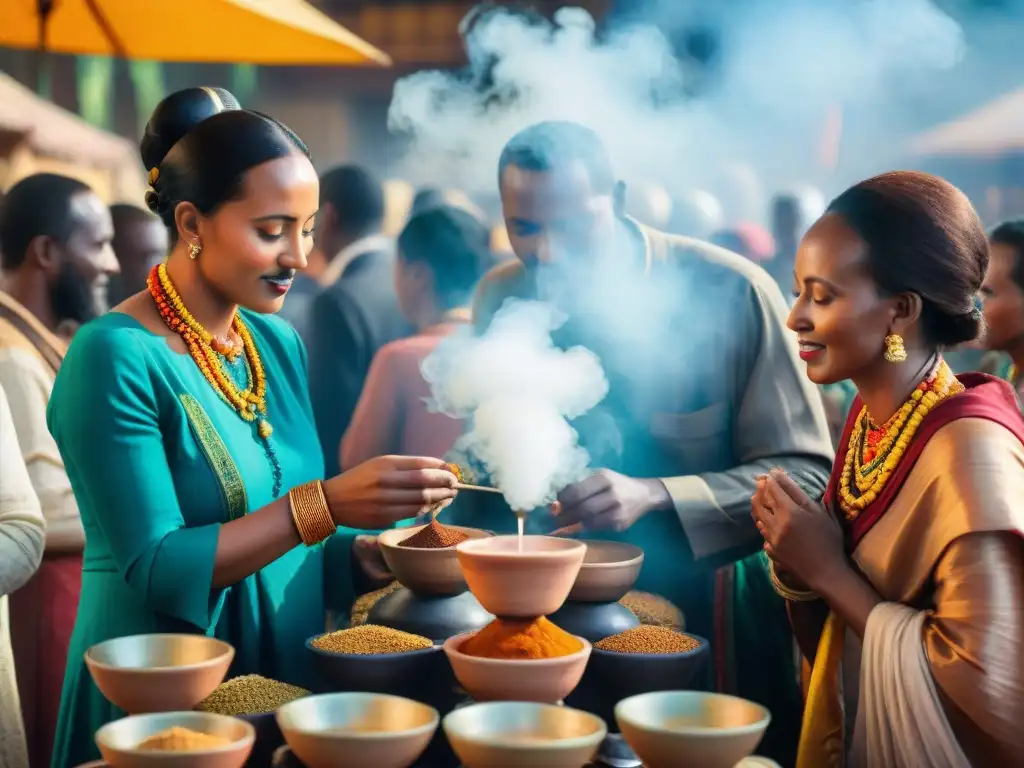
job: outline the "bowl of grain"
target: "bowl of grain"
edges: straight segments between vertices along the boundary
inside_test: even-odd
[[[283,745],[284,740],[273,715],[279,707],[294,700],[311,694],[308,690],[257,675],[243,675],[225,681],[195,708],[199,711],[237,717],[251,724],[255,731],[255,741],[250,758],[253,765],[269,765],[276,749]]]
[[[506,535],[464,541],[456,546],[459,563],[470,590],[484,608],[495,616],[528,618],[552,614],[562,606],[573,586],[586,552],[586,543],[550,536],[524,536]]]
[[[224,641],[200,635],[180,634],[151,634],[116,638],[92,646],[84,653],[84,659],[91,675],[98,688],[110,702],[131,714],[190,710],[215,690],[223,680],[234,657],[234,648]]]
[[[358,692],[389,693],[413,699],[444,710],[455,704],[455,681],[442,649],[427,638],[378,625],[366,624],[316,636],[307,640],[306,647],[314,656],[314,663],[325,686],[332,692]]]
[[[710,646],[705,639],[665,627],[643,625],[596,642],[583,678],[571,697],[569,703],[613,722],[615,704],[621,700],[638,694],[659,691],[684,689],[689,686],[708,659]]]
[[[687,755],[687,763],[705,768],[732,768],[752,754],[760,742],[771,719],[769,711],[762,706],[746,700],[722,694],[688,691],[660,691],[629,697],[615,707],[615,717],[624,738],[647,768],[676,768],[680,755]]]
[[[544,617],[528,620],[496,619],[483,629],[454,636],[448,639],[443,646],[457,681],[475,701],[525,701],[555,704],[562,701],[579,683],[591,654],[591,644],[583,638],[566,633]]]
[[[95,740],[105,762],[112,768],[242,768],[249,756],[255,739],[254,728],[249,724],[236,718],[201,712],[183,711],[133,715],[104,725],[95,733]]]
[[[472,528],[442,525],[436,519],[426,525],[389,530],[380,534],[377,539],[383,558],[398,581],[416,595],[428,597],[458,595],[466,591],[468,587],[458,561],[455,546],[463,541],[487,538],[493,535],[489,532]]]
[[[569,601],[598,603],[618,601],[628,593],[639,577],[644,559],[643,550],[636,546],[621,542],[597,540],[583,540],[587,547],[582,565],[568,597]]]
[[[392,695],[353,692],[317,695],[295,701],[280,708],[275,716],[289,747],[307,768],[407,768],[417,760],[427,747],[439,725],[440,715],[435,709],[419,702]]]
[[[593,758],[607,731],[605,723],[595,716],[572,708],[528,702],[487,702],[463,707],[447,715],[443,722],[443,729],[453,749],[465,768],[579,768]]]

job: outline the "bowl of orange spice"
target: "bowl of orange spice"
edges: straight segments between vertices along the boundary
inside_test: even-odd
[[[446,641],[443,647],[458,682],[475,701],[530,701],[544,703],[559,703],[579,684],[591,653],[591,645],[587,640],[567,633],[544,617],[529,619],[496,619],[481,630],[453,636]]]

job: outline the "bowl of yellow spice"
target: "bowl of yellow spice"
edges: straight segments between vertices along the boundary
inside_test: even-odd
[[[111,768],[242,768],[249,756],[256,736],[252,725],[236,718],[209,713],[188,711],[133,715],[107,724],[96,731],[95,740],[103,758]]]
[[[578,684],[582,677],[591,653],[591,644],[583,638],[569,634],[544,617],[528,619],[497,618],[481,630],[460,634],[448,639],[443,646],[457,681],[475,701],[529,701],[555,704],[565,698]]]

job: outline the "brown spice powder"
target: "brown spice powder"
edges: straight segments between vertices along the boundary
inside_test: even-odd
[[[432,549],[451,547],[469,538],[466,534],[441,524],[435,518],[426,526],[400,542],[400,546],[406,547]]]

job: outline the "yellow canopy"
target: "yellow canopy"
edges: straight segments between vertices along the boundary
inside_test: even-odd
[[[270,65],[318,65],[391,64],[388,56],[302,0],[0,0],[0,46],[23,48],[44,48],[52,53],[90,55],[116,55],[130,58],[177,62],[248,63]],[[40,41],[40,5],[50,5],[44,41]]]

